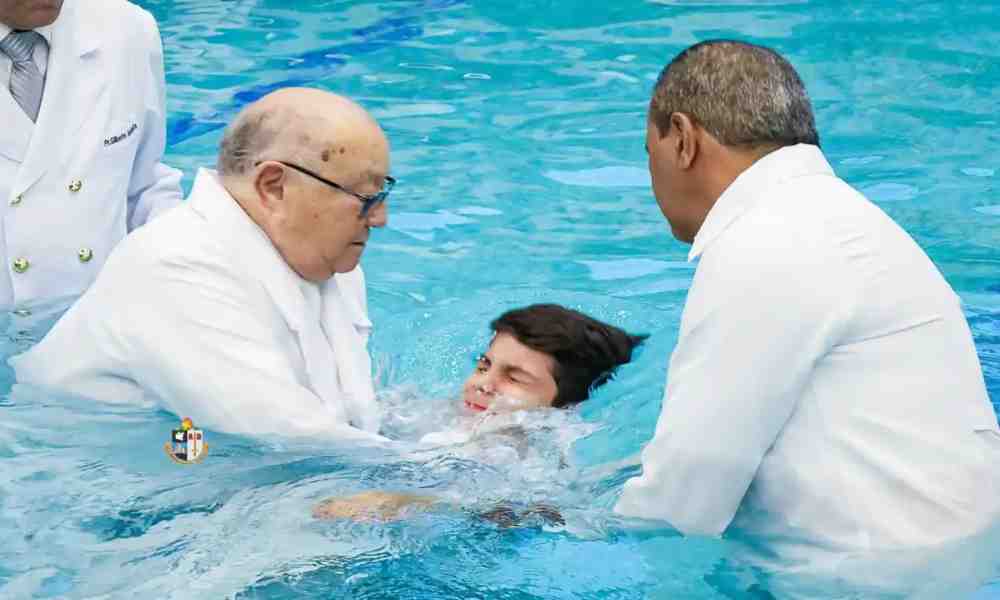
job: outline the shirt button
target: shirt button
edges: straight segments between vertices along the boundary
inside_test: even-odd
[[[83,248],[79,250],[78,255],[79,260],[84,263],[89,262],[93,257],[93,251],[89,248]]]
[[[20,204],[23,200],[23,195],[19,194],[9,201],[11,206],[16,206]]]
[[[13,269],[18,273],[23,273],[28,270],[30,266],[30,262],[24,258],[18,258],[13,261]]]
[[[75,180],[70,183],[68,188],[70,192],[74,193],[79,192],[82,188],[82,182],[79,180]]]

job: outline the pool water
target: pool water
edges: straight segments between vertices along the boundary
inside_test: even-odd
[[[887,211],[917,239],[965,301],[992,400],[1000,402],[1000,68],[1000,13],[988,2],[701,1],[401,0],[397,1],[143,0],[160,22],[165,50],[170,115],[168,162],[184,169],[188,187],[197,167],[211,165],[222,127],[244,104],[279,86],[311,85],[349,95],[375,113],[391,140],[395,187],[388,227],[375,233],[364,257],[374,331],[372,346],[382,397],[390,408],[389,428],[408,450],[377,452],[335,446],[319,448],[205,432],[211,451],[201,464],[184,468],[167,460],[161,449],[177,419],[162,412],[11,389],[9,371],[0,380],[0,597],[6,598],[599,598],[760,598],[775,590],[766,574],[738,565],[730,540],[687,539],[664,527],[634,527],[613,518],[609,511],[656,424],[668,359],[694,266],[685,262],[687,247],[672,239],[650,193],[643,146],[646,102],[659,69],[677,52],[700,39],[734,37],[773,46],[794,62],[812,96],[824,149],[837,172]],[[651,338],[638,357],[576,414],[555,415],[526,426],[532,450],[505,443],[458,451],[418,451],[406,444],[452,418],[454,392],[488,339],[488,321],[504,310],[536,301],[561,302]],[[320,499],[371,489],[434,494],[450,507],[388,524],[315,521],[309,511]],[[500,501],[519,509],[540,502],[560,507],[566,525],[537,522],[506,528],[474,515]],[[30,346],[52,322],[4,316],[4,357]],[[811,596],[852,597],[848,591],[831,588]],[[985,586],[976,597],[1000,597],[1000,587]]]

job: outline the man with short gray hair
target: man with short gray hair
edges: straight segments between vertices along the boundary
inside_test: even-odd
[[[371,324],[368,319],[364,274],[358,265],[372,228],[382,227],[387,221],[386,197],[395,179],[389,176],[389,146],[381,128],[363,108],[343,97],[314,89],[285,89],[274,92],[244,109],[222,138],[217,171],[200,170],[188,201],[131,236],[115,251],[92,287],[33,350],[12,360],[18,381],[114,402],[149,401],[209,429],[258,435],[378,440],[379,413],[374,396],[367,345]]]
[[[771,49],[734,41],[709,41],[685,49],[661,73],[649,106],[646,141],[654,195],[676,238],[692,245],[689,258],[699,260],[683,314],[656,433],[642,453],[643,474],[627,482],[616,509],[620,514],[665,520],[685,534],[719,535],[732,525],[752,534],[778,556],[806,563],[819,560],[816,550],[851,553],[932,546],[975,534],[995,523],[1000,503],[1000,435],[961,302],[920,247],[878,208],[836,176],[820,150],[811,106],[802,82],[790,64]]]

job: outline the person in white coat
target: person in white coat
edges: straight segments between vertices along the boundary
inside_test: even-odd
[[[915,241],[877,207],[836,176],[821,151],[808,96],[792,65],[770,49],[734,41],[709,41],[685,49],[661,72],[649,107],[646,141],[654,195],[676,238],[692,245],[688,258],[699,260],[681,319],[679,337],[670,362],[662,409],[654,436],[642,452],[642,474],[626,482],[615,510],[620,514],[665,521],[684,534],[719,535],[733,526],[781,558],[806,564],[843,552],[859,553],[930,547],[974,535],[996,524],[1000,500],[997,467],[1000,462],[1000,435],[972,338],[957,295]]]
[[[0,171],[0,214],[4,235],[0,237],[0,309],[26,314],[30,306],[76,297],[91,284],[113,248],[130,232],[181,201],[180,172],[161,163],[165,144],[165,90],[162,49],[157,24],[148,12],[124,0],[0,0]]]
[[[358,264],[372,228],[387,223],[386,197],[395,179],[389,176],[389,143],[378,125],[364,109],[345,98],[317,90],[292,88],[276,91],[244,109],[226,131],[221,143],[217,171],[200,169],[187,202],[129,236],[113,253],[97,280],[36,347],[10,360],[19,382],[113,402],[152,402],[207,429],[263,436],[377,439],[380,417],[374,396],[367,342],[372,325],[368,319],[364,273]]]

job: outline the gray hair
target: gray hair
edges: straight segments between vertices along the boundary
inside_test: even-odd
[[[254,115],[242,115],[227,127],[220,144],[217,162],[217,169],[220,175],[225,176],[243,175],[252,168],[255,158],[260,152],[261,131],[266,120],[266,114],[261,113]]]
[[[724,145],[746,149],[787,146],[801,143],[819,145],[819,139],[809,98],[801,80],[790,63],[773,50],[760,46],[732,40],[710,40],[693,45],[676,56],[660,73],[650,105],[650,118],[664,137],[669,130],[672,113],[684,113]]]
[[[263,110],[258,107],[250,107],[241,114],[227,127],[221,140],[217,162],[217,170],[221,176],[236,176],[245,174],[252,170],[255,165],[278,140],[283,134],[287,134],[290,121],[288,111],[275,109]]]

